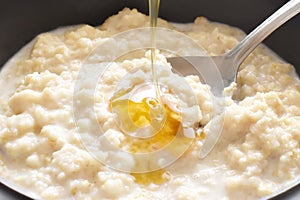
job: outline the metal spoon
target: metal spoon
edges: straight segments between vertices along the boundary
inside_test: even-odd
[[[284,5],[274,13],[248,35],[232,50],[222,55],[209,57],[210,56],[198,56],[176,57],[167,58],[175,70],[184,76],[193,74],[198,75],[207,80],[206,83],[211,86],[212,93],[216,96],[222,95],[224,88],[228,86],[235,81],[239,67],[244,60],[257,46],[260,43],[270,34],[287,21],[300,12],[300,0],[291,0]],[[218,139],[220,134],[220,131],[213,134],[208,134],[207,138],[206,138],[199,156],[203,159],[212,150]]]

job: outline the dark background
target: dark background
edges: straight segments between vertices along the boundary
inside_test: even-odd
[[[109,16],[116,13],[125,7],[136,8],[144,13],[148,12],[148,0],[53,0],[49,1],[43,0],[0,0],[0,67],[15,53],[24,45],[32,39],[38,34],[61,26],[85,23],[92,25],[99,25]],[[211,20],[220,22],[239,27],[247,33],[252,30],[282,5],[288,1],[282,0],[225,0],[161,0],[161,4],[159,16],[167,20],[175,22],[191,22],[198,16],[204,16]],[[268,46],[282,57],[282,58],[296,66],[299,75],[300,73],[300,14],[289,21],[269,36],[264,42]],[[25,199],[23,196],[13,193],[4,186],[0,184],[1,200],[10,199]],[[296,188],[292,191],[275,199],[299,199],[293,197],[300,188]]]
[[[51,30],[60,26],[82,23],[87,23],[91,25],[99,25],[109,16],[116,13],[126,6],[132,8],[134,7],[147,14],[148,10],[147,0],[53,0],[49,1],[41,0],[0,0],[0,67],[19,49],[39,33]],[[230,0],[223,1],[217,0],[161,0],[160,17],[170,21],[179,22],[192,22],[198,16],[205,16],[211,20],[220,22],[239,27],[247,33],[252,30],[277,9],[287,1],[281,0],[240,0],[242,1]],[[267,45],[287,61],[295,65],[300,73],[300,46],[299,42],[300,30],[300,14],[289,21],[269,36],[265,41]]]

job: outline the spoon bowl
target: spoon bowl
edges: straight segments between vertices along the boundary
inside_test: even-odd
[[[175,57],[170,57],[166,59],[170,62],[175,71],[185,76],[188,75],[199,75],[203,80],[209,80],[205,83],[211,86],[211,91],[215,97],[222,96],[224,88],[228,87],[231,83],[236,81],[237,73],[240,65],[251,52],[269,35],[275,30],[294,16],[300,12],[300,0],[291,0],[284,5],[269,17],[249,34],[232,50],[222,55],[216,56],[197,56]],[[200,152],[200,157],[203,158],[209,154],[218,140],[221,131],[217,131],[213,134],[209,134],[205,140],[202,148]],[[216,72],[216,66],[219,73],[218,75]]]
[[[236,76],[240,65],[251,52],[269,35],[283,24],[296,15],[300,12],[300,0],[292,0],[288,2],[274,13],[255,29],[240,42],[235,48],[228,52],[224,54],[216,56],[195,56],[175,57],[171,57],[167,58],[167,59],[175,70],[185,76],[190,75],[211,76],[211,77],[215,76],[214,71],[210,69],[216,66],[222,77],[223,84],[224,88],[230,85],[231,83],[236,81]],[[220,93],[219,89],[215,89],[214,84],[207,83],[212,87],[214,95]]]

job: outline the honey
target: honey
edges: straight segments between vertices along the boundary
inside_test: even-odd
[[[146,97],[139,102],[125,98],[121,98],[128,93],[128,91],[124,91],[122,92],[116,93],[110,101],[110,107],[112,111],[117,114],[117,116],[120,128],[123,132],[126,139],[124,143],[123,150],[133,153],[150,153],[165,147],[167,145],[175,138],[181,126],[181,113],[177,113],[172,110],[165,104],[163,105],[165,113],[164,121],[161,123],[156,120],[155,115],[152,114],[152,107],[155,107],[158,103],[157,99]],[[147,185],[151,183],[157,184],[161,184],[169,180],[163,175],[166,173],[164,169],[159,169],[161,170],[143,173],[131,173],[131,175],[135,177],[135,181],[140,184]],[[143,138],[139,137],[132,137],[132,134],[142,130],[150,126],[150,130],[151,136]]]
[[[182,115],[181,111],[171,109],[167,104],[162,101],[163,92],[170,93],[170,91],[162,91],[159,85],[156,68],[156,37],[155,28],[157,24],[157,20],[160,1],[158,0],[149,0],[151,41],[151,60],[152,80],[151,87],[154,95],[148,95],[147,91],[142,95],[143,97],[138,100],[134,98],[134,88],[118,90],[110,100],[110,108],[113,113],[116,113],[117,119],[117,123],[120,129],[124,134],[125,140],[121,146],[122,150],[135,154],[140,154],[151,153],[163,149],[176,157],[186,150],[187,144],[191,144],[192,138],[185,137],[183,133],[182,120]],[[135,181],[140,184],[147,185],[152,183],[157,184],[162,184],[166,182],[170,179],[170,174],[167,173],[165,169],[158,169],[158,170],[142,173],[138,173],[132,172],[131,175],[135,177]]]
[[[170,180],[170,175],[163,169],[161,169],[156,171],[145,173],[131,173],[131,175],[135,177],[135,182],[144,185],[148,185],[152,183],[159,185],[164,183]]]
[[[163,104],[163,108],[165,113],[164,116],[163,121],[157,120],[152,108],[158,104],[157,100],[150,97],[145,97],[139,102],[135,102],[134,100],[123,98],[120,94],[116,94],[110,101],[110,105],[112,112],[116,113],[120,128],[125,134],[126,138],[126,146],[129,146],[126,150],[132,153],[149,153],[155,151],[164,147],[172,141],[177,137],[182,139],[186,139],[185,138],[182,133],[182,129],[181,125],[182,117],[181,113],[176,112],[171,109],[167,104]],[[135,133],[140,131],[144,131],[149,130],[149,135],[143,137]],[[149,127],[148,129],[144,129],[145,127]],[[126,94],[126,92],[120,92]]]

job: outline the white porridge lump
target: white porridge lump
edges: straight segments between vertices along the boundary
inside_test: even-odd
[[[220,199],[224,200],[235,199],[255,199],[278,191],[300,176],[300,87],[293,66],[278,59],[263,46],[258,47],[243,63],[238,74],[237,84],[225,89],[233,95],[225,98],[226,109],[222,115],[224,122],[221,138],[211,154],[203,160],[199,159],[199,151],[208,129],[214,108],[211,98],[210,87],[201,82],[197,76],[188,76],[184,78],[193,92],[197,106],[193,104],[186,92],[186,88],[168,78],[173,76],[164,51],[158,52],[157,62],[168,67],[158,71],[161,81],[170,87],[174,87],[183,100],[183,118],[189,119],[189,124],[201,124],[194,135],[188,127],[184,131],[185,135],[195,139],[193,145],[173,164],[155,173],[137,175],[112,169],[98,161],[86,148],[81,141],[80,131],[91,129],[90,118],[82,118],[77,123],[74,117],[74,89],[82,64],[86,58],[98,45],[108,41],[114,42],[113,35],[127,30],[149,26],[149,18],[135,10],[125,9],[111,17],[102,25],[96,28],[86,25],[66,28],[58,32],[46,33],[40,35],[5,66],[1,73],[1,90],[4,91],[0,98],[0,178],[23,190],[30,191],[43,199],[179,199]],[[115,115],[110,108],[110,100],[120,80],[134,68],[150,65],[149,52],[143,52],[138,58],[114,60],[110,60],[110,56],[98,57],[102,63],[113,61],[112,65],[106,70],[95,91],[88,90],[89,81],[77,95],[95,103],[96,119],[103,131],[106,139],[116,146],[125,149],[131,149],[127,137],[115,123]],[[217,55],[230,51],[245,35],[238,29],[210,21],[200,16],[189,29],[179,30],[173,25],[159,18],[158,26],[180,31],[195,40],[210,55]],[[130,75],[128,85],[142,83],[147,77],[147,67]],[[125,41],[121,46],[125,50],[138,41],[133,36],[132,41]],[[129,157],[123,157],[119,155],[118,160],[130,164],[134,161]],[[172,106],[177,100],[170,95],[164,100]],[[93,115],[93,110],[82,109],[80,114]],[[102,52],[119,51],[104,45]],[[164,42],[174,42],[171,46],[181,45],[174,38]],[[178,120],[173,112],[174,121]],[[95,95],[88,95],[94,91]],[[78,130],[78,124],[82,130]]]

